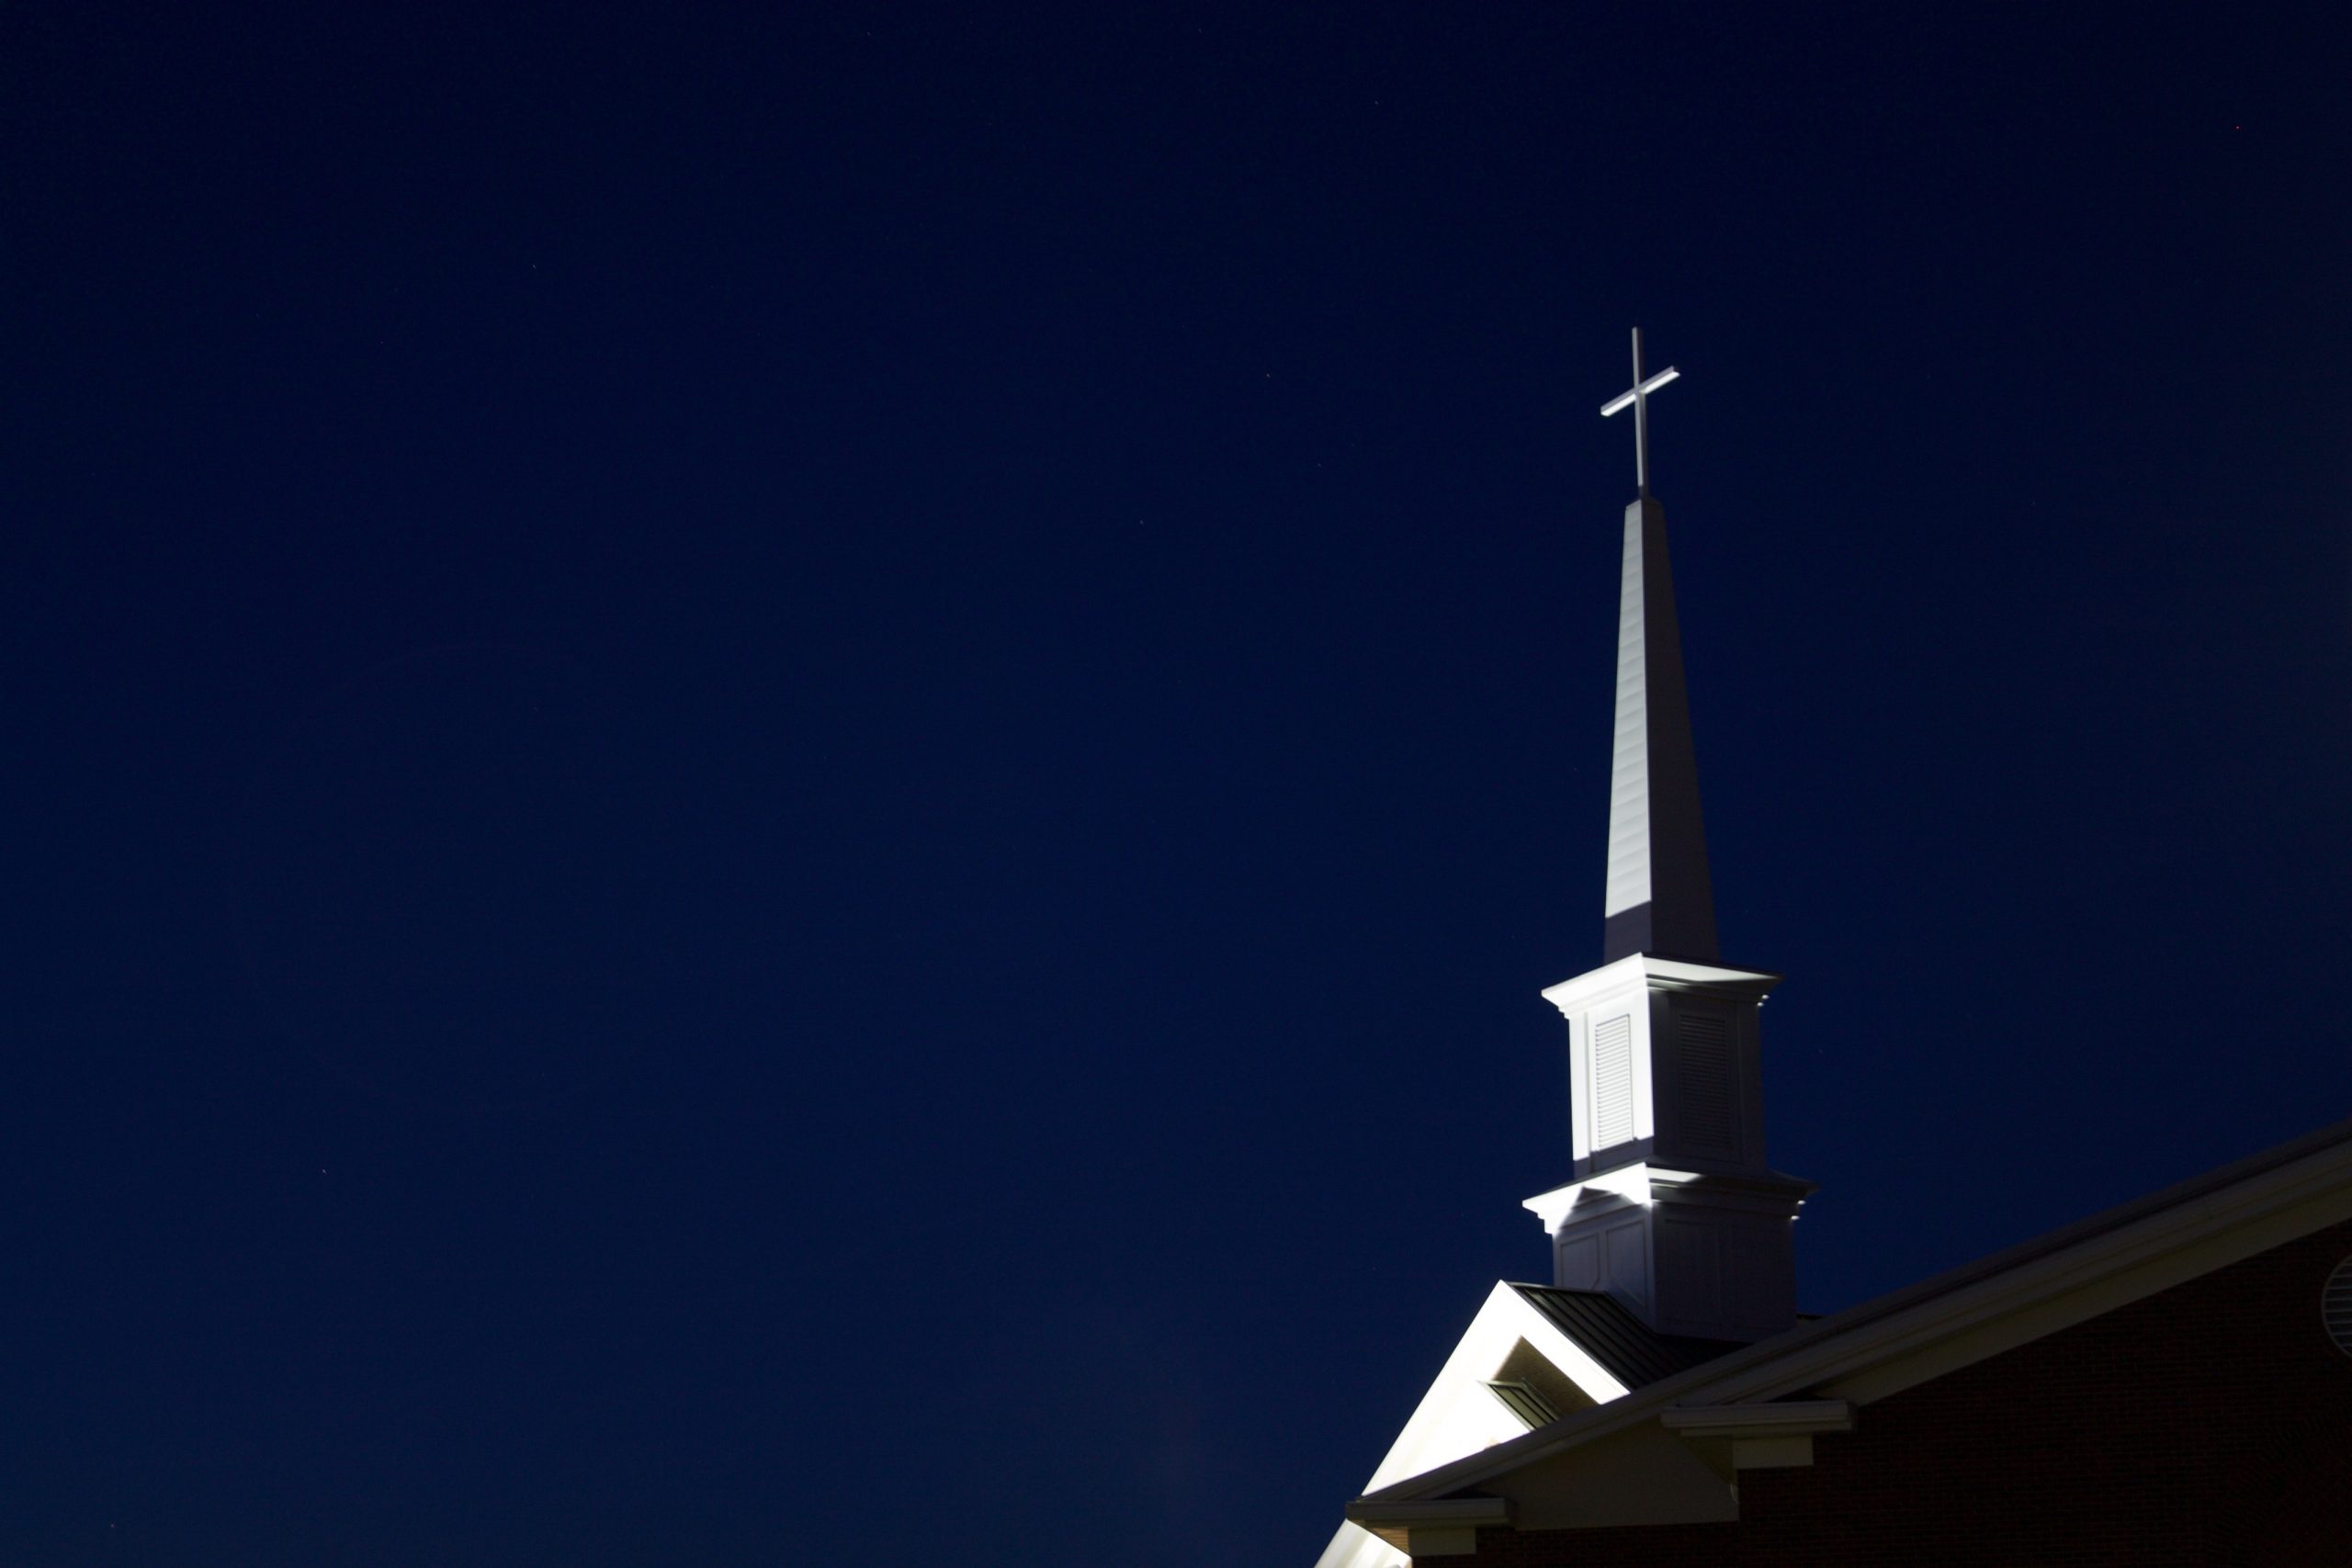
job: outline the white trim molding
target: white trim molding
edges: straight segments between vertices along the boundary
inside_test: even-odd
[[[1501,1497],[1475,1497],[1396,1503],[1361,1501],[1351,1504],[1346,1511],[1349,1519],[1416,1560],[1434,1556],[1472,1554],[1476,1551],[1476,1532],[1478,1528],[1508,1526],[1513,1516],[1509,1499]]]
[[[1711,1460],[1726,1461],[1733,1471],[1810,1466],[1814,1461],[1813,1439],[1815,1435],[1849,1432],[1854,1426],[1853,1405],[1844,1400],[1806,1400],[1752,1404],[1677,1407],[1662,1413],[1660,1425],[1686,1440],[1704,1446]]]

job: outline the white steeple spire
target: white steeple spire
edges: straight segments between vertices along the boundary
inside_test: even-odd
[[[1791,1326],[1795,1310],[1791,1224],[1812,1184],[1774,1172],[1765,1159],[1758,1026],[1761,1003],[1780,976],[1720,963],[1663,510],[1648,491],[1646,396],[1676,375],[1642,376],[1639,333],[1634,334],[1634,385],[1601,411],[1636,410],[1638,498],[1625,510],[1603,964],[1544,992],[1568,1022],[1574,1181],[1527,1201],[1552,1236],[1556,1285],[1611,1293],[1661,1332],[1729,1340],[1754,1339]]]
[[[1663,509],[1648,491],[1646,394],[1679,377],[1672,367],[1645,380],[1638,327],[1633,333],[1634,384],[1600,409],[1605,417],[1630,404],[1635,410],[1639,498],[1627,508],[1624,520],[1611,816],[1604,910],[1604,963],[1639,952],[1711,962],[1717,956],[1713,900]]]

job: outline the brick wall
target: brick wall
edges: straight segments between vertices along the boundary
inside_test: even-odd
[[[1740,1521],[1727,1524],[1544,1531],[1481,1530],[1476,1557],[1429,1558],[1425,1568],[1834,1568],[1842,1564],[2227,1565],[2352,1568],[2352,1361],[2327,1340],[2317,1308],[2322,1280],[2352,1249],[2352,1224],[2317,1234],[1858,1410],[1853,1433],[1816,1438],[1813,1467],[1743,1472]]]

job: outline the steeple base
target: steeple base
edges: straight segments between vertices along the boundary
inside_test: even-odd
[[[1716,1340],[1752,1341],[1784,1331],[1795,1324],[1792,1224],[1814,1184],[1783,1176],[1710,1175],[1643,1164],[1628,1165],[1526,1201],[1552,1237],[1555,1284],[1560,1288],[1607,1292],[1660,1333]]]

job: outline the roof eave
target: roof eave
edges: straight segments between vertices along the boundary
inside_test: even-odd
[[[2352,1121],[2345,1121],[2042,1235],[1939,1276],[1792,1329],[1597,1407],[1364,1495],[1359,1503],[1423,1501],[1461,1491],[1660,1416],[1671,1407],[1754,1404],[1823,1385],[1975,1328],[2242,1227],[2256,1233],[2263,1220],[2330,1197],[2352,1218]]]

